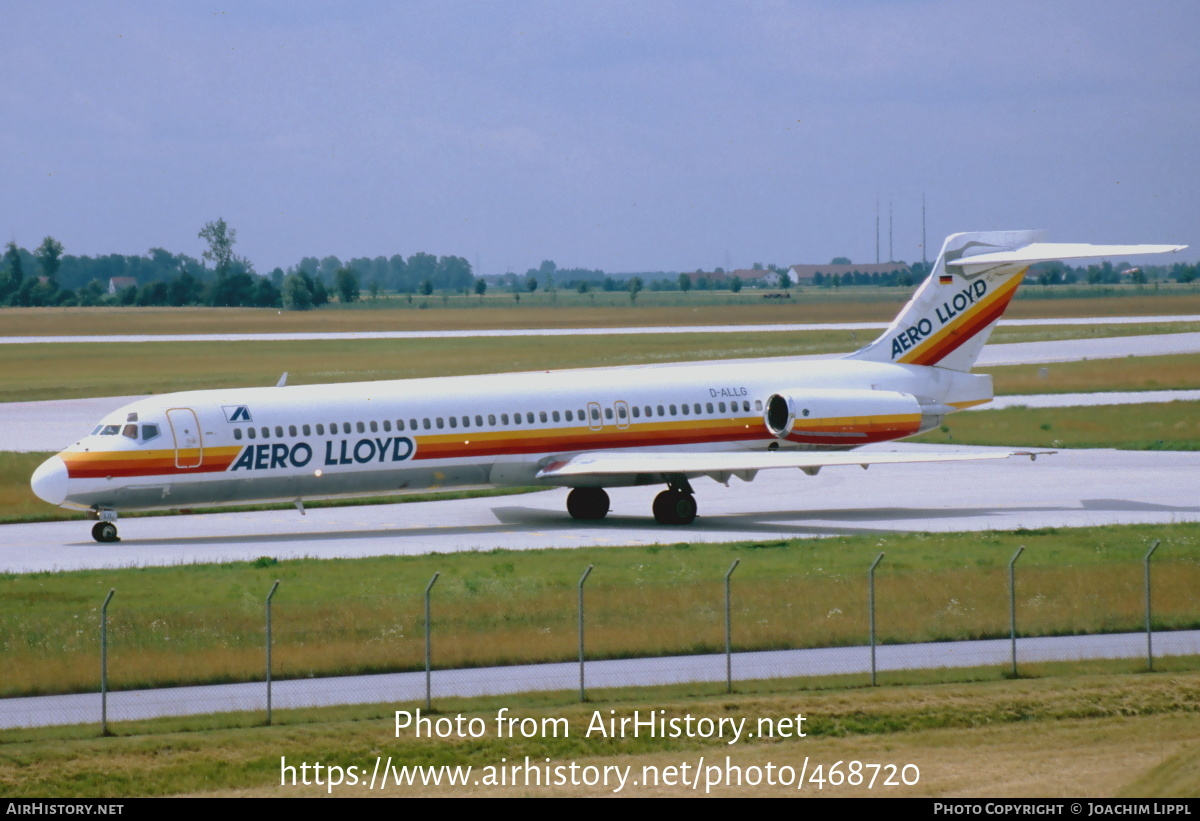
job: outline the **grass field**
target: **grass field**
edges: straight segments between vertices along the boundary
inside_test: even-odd
[[[886,644],[1007,636],[1007,561],[1023,545],[1018,602],[1023,635],[1048,635],[1138,630],[1143,618],[1141,559],[1151,539],[1163,540],[1156,557],[1155,622],[1160,629],[1200,628],[1195,592],[1200,586],[1200,524],[961,534],[902,534],[774,542],[489,552],[327,561],[297,561],[0,575],[0,641],[8,671],[0,685],[0,695],[84,691],[96,687],[99,606],[110,587],[118,591],[109,612],[110,687],[119,689],[192,683],[257,680],[262,674],[262,601],[275,578],[283,582],[274,602],[275,676],[289,678],[419,669],[424,663],[422,592],[435,571],[441,573],[434,599],[437,668],[571,660],[576,652],[576,594],[579,575],[588,564],[596,565],[587,585],[589,655],[594,658],[720,652],[723,648],[723,575],[737,558],[733,640],[738,650],[850,645],[866,641],[865,570],[881,550],[888,556],[877,577],[878,635]]]
[[[1039,409],[1019,408],[974,411],[956,414],[948,418],[942,428],[925,433],[908,441],[936,444],[991,445],[1051,448],[1096,448],[1113,447],[1144,450],[1200,450],[1200,403],[1176,401],[1167,403]]]
[[[874,334],[839,331],[718,334],[711,335],[667,334],[561,337],[549,341],[539,337],[259,342],[209,342],[202,345],[177,342],[0,345],[0,371],[6,375],[0,388],[0,402],[168,393],[182,390],[274,385],[286,370],[290,384],[307,384],[724,359],[843,353],[865,344]],[[1128,326],[1042,326],[1002,329],[992,336],[998,342],[1042,341],[1185,331],[1193,326],[1132,325]],[[1196,369],[1188,367],[1187,357],[1163,358],[1154,377],[1162,387],[1181,387],[1195,384]],[[1115,384],[1099,360],[1086,368],[1073,366],[1076,373],[1093,375],[1075,384],[1104,386]],[[1148,379],[1136,368],[1113,369],[1128,385],[1145,384]],[[1065,373],[1065,366],[1054,366],[1054,374]]]
[[[281,312],[271,309],[195,308],[0,308],[0,325],[5,336],[119,334],[234,333],[606,327],[669,325],[709,325],[819,322],[890,321],[910,294],[907,289],[861,289],[836,292],[819,289],[796,290],[789,300],[763,299],[762,292],[744,292],[738,296],[723,292],[642,292],[634,305],[624,293],[584,295],[569,293],[523,295],[519,304],[508,294],[490,294],[482,301],[476,296],[416,298],[410,304],[403,296],[303,312]],[[1043,289],[1026,285],[1006,313],[1008,318],[1039,319],[1066,317],[1200,314],[1200,290],[1195,287],[1072,289]],[[1089,298],[1072,294],[1096,294],[1112,298]]]
[[[252,726],[258,715],[233,729],[212,726],[213,716],[117,725],[118,738],[97,738],[95,726],[0,732],[0,797],[277,796],[372,795],[364,786],[281,786],[281,762],[366,767],[365,782],[378,755],[398,765],[470,765],[479,778],[481,768],[531,759],[537,763],[632,767],[632,777],[642,781],[643,767],[698,766],[700,762],[764,767],[823,768],[854,761],[917,766],[920,780],[913,786],[823,785],[807,780],[801,790],[743,784],[714,791],[718,795],[1017,797],[1200,797],[1200,748],[1194,735],[1200,701],[1200,671],[1131,675],[1121,662],[1047,666],[1030,672],[1040,677],[1006,682],[987,670],[972,684],[913,683],[872,688],[837,687],[824,691],[805,690],[801,682],[780,680],[742,685],[734,695],[713,696],[687,687],[607,691],[585,706],[572,702],[570,692],[440,702],[435,716],[481,718],[485,734],[477,739],[429,740],[394,731],[394,710],[418,706],[402,704],[275,712],[276,727]],[[648,738],[605,739],[585,734],[595,711],[624,718],[639,708],[665,711],[661,715],[742,719],[756,729],[760,718],[805,717],[805,738],[743,740]],[[397,787],[392,784],[383,796],[613,796],[613,787]],[[528,739],[497,738],[494,719],[501,707],[524,719],[566,719],[567,732]],[[697,792],[680,786],[626,787],[620,795],[675,796],[704,793],[704,783]]]

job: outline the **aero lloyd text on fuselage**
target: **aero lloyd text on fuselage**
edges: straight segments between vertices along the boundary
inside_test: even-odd
[[[975,304],[987,291],[987,283],[981,279],[970,284],[934,310],[937,320],[936,328],[933,321],[923,316],[918,322],[901,331],[893,338],[891,354],[893,360],[915,346],[933,333],[935,329],[940,329],[971,305]]]
[[[369,437],[356,440],[348,439],[325,441],[323,461],[317,463],[325,466],[404,462],[411,459],[417,447],[411,438],[403,436],[381,438]],[[306,467],[314,460],[314,449],[307,442],[301,441],[290,445],[281,443],[247,445],[230,467],[231,472],[241,470],[263,470]]]

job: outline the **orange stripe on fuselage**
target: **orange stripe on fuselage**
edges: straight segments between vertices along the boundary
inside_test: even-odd
[[[932,366],[936,364],[999,318],[1003,314],[1014,295],[1026,272],[1022,271],[1003,284],[998,290],[975,306],[973,310],[961,315],[955,321],[944,327],[918,347],[899,358],[898,363]]]
[[[60,455],[66,465],[69,479],[150,476],[219,472],[225,471],[241,451],[240,447],[204,448],[202,465],[193,468],[176,467],[176,450],[89,452],[65,452]],[[184,464],[194,463],[200,453],[199,449],[187,449],[179,451],[179,461]]]

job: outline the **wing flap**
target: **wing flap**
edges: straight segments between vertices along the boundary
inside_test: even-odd
[[[1046,452],[1018,451],[961,452],[843,452],[752,451],[748,452],[675,453],[660,452],[589,452],[552,460],[535,475],[539,479],[646,474],[725,475],[751,474],[764,469],[792,468],[814,473],[822,467],[857,465],[864,468],[876,464],[922,463],[1002,459],[1025,455],[1033,459]]]

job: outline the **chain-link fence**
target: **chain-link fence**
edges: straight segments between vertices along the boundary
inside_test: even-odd
[[[837,677],[839,683],[885,683],[899,671],[991,668],[1007,676],[1040,662],[1114,658],[1133,659],[1128,668],[1154,669],[1156,656],[1200,656],[1200,562],[1149,551],[1141,562],[1041,566],[1019,552],[1005,565],[915,571],[880,554],[857,571],[748,574],[754,555],[737,560],[723,572],[699,573],[682,550],[663,548],[660,557],[607,576],[603,566],[581,568],[563,579],[523,579],[502,561],[486,578],[459,574],[405,580],[394,597],[348,591],[334,598],[290,594],[288,581],[224,595],[221,605],[165,607],[123,602],[120,588],[94,603],[81,603],[71,618],[7,616],[0,624],[6,671],[0,689],[0,727],[109,722],[161,716],[256,711],[269,723],[273,709],[356,703],[436,703],[438,698],[550,690],[576,692],[581,699],[601,688],[711,682],[712,693],[733,690],[735,683],[761,679]]]

